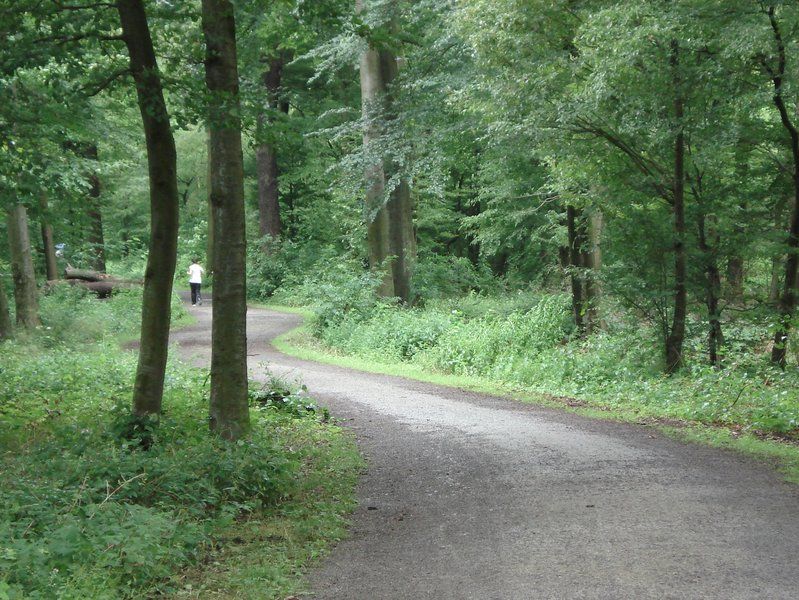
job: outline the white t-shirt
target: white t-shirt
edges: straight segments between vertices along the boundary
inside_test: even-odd
[[[202,283],[202,274],[204,273],[204,269],[198,264],[194,263],[189,267],[188,273],[190,276],[189,283]]]

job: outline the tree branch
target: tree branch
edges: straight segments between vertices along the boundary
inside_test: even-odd
[[[82,87],[81,89],[89,98],[97,95],[107,88],[123,76],[131,74],[130,68],[126,67],[113,73],[94,86],[87,85]]]

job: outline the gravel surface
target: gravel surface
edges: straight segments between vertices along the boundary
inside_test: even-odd
[[[299,324],[298,316],[251,308],[248,317],[249,364],[255,379],[263,378],[266,364],[272,372],[301,378],[314,397],[354,432],[369,465],[358,487],[360,505],[354,515],[350,536],[310,573],[312,598],[365,600],[436,599],[642,599],[646,598],[791,599],[799,597],[799,488],[785,483],[768,467],[730,452],[674,441],[648,428],[586,418],[475,393],[295,359],[274,351],[269,340]],[[204,367],[210,362],[210,306],[191,308],[199,323],[173,334],[185,357]]]

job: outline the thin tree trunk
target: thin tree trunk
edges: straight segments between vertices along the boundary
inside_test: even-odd
[[[258,134],[259,142],[256,152],[258,178],[259,224],[260,235],[277,239],[281,234],[281,222],[279,206],[279,178],[276,146],[273,139],[266,140],[272,135],[267,129],[271,124],[272,118],[265,114],[260,114],[258,118]],[[284,59],[282,54],[271,59],[269,69],[263,74],[263,81],[269,109],[276,110],[280,107],[279,97]]]
[[[706,276],[705,287],[706,304],[708,311],[709,328],[708,333],[708,358],[710,363],[716,367],[719,363],[718,349],[723,343],[723,335],[721,325],[719,304],[721,292],[721,280],[717,257],[717,252],[720,244],[720,240],[714,217],[705,215],[700,212],[698,220],[699,247],[703,255]],[[706,225],[710,225],[709,229]]]
[[[671,328],[665,343],[666,365],[666,373],[671,374],[680,369],[683,364],[682,350],[685,332],[687,309],[686,269],[687,261],[685,243],[686,228],[685,223],[685,173],[684,169],[685,151],[685,143],[683,127],[684,105],[679,74],[679,45],[675,39],[671,44],[671,62],[675,87],[674,111],[677,130],[674,142],[673,222],[675,241],[674,249],[675,253],[674,273],[675,281],[674,306]]]
[[[206,46],[206,82],[210,97],[209,115],[211,178],[211,200],[214,216],[214,268],[211,380],[210,428],[226,440],[237,440],[248,432],[249,424],[246,337],[245,217],[244,210],[243,165],[234,9],[230,0],[202,0],[202,20]]]
[[[774,256],[771,260],[771,268],[769,289],[768,296],[768,300],[772,305],[776,306],[779,300],[780,294],[780,289],[781,275],[783,256]]]
[[[134,79],[146,142],[150,193],[151,232],[142,303],[142,323],[139,356],[133,398],[133,413],[139,417],[156,417],[161,411],[171,312],[172,288],[176,262],[179,203],[175,146],[144,5],[142,0],[118,0],[117,5],[124,37],[129,54],[131,72]]]
[[[16,324],[25,328],[31,329],[41,325],[38,303],[38,295],[28,226],[27,211],[24,205],[18,204],[10,208],[8,214],[8,233],[16,312]]]
[[[91,266],[96,270],[102,272],[106,272],[106,261],[104,236],[102,216],[100,203],[101,195],[101,184],[100,179],[96,171],[92,171],[89,175],[89,201],[87,215],[89,217],[90,225],[88,240],[91,245],[92,251],[92,257]],[[98,161],[98,148],[96,144],[89,144],[86,149],[86,156],[94,161]]]
[[[584,318],[585,314],[584,291],[584,285],[581,275],[582,264],[581,257],[581,250],[584,245],[584,238],[581,221],[581,215],[577,208],[572,205],[567,205],[567,226],[569,245],[569,266],[572,296],[572,305],[573,319],[579,336],[582,337],[585,333],[585,327]]]
[[[585,283],[586,317],[586,329],[590,334],[603,326],[598,304],[602,293],[602,288],[599,276],[602,265],[601,241],[604,224],[603,213],[598,208],[592,208],[588,211],[587,222],[587,238],[586,261],[584,265],[588,273]]]
[[[784,368],[786,359],[788,339],[792,319],[796,304],[797,270],[799,266],[799,132],[790,117],[782,95],[782,87],[786,64],[786,55],[779,25],[776,19],[774,6],[770,6],[768,13],[776,45],[778,60],[777,70],[770,69],[774,88],[773,101],[779,112],[782,124],[789,135],[793,166],[793,193],[790,223],[788,230],[787,247],[783,285],[783,290],[778,302],[779,321],[775,332],[771,358],[772,362]]]
[[[59,279],[54,241],[53,228],[49,221],[49,217],[48,202],[46,194],[42,193],[39,202],[41,213],[40,227],[42,239],[45,262],[46,277],[48,281],[53,281]]]
[[[10,315],[10,310],[4,282],[2,276],[0,276],[0,341],[13,337],[13,327]]]

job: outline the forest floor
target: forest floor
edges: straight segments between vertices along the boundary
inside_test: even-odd
[[[310,394],[355,434],[369,465],[358,488],[359,507],[354,514],[350,536],[310,572],[310,596],[319,599],[396,600],[402,599],[655,598],[794,599],[799,580],[795,558],[799,552],[799,487],[786,482],[767,465],[733,452],[674,440],[649,427],[588,418],[551,408],[537,407],[494,396],[292,358],[276,351],[270,341],[300,324],[302,317],[253,307],[248,314],[249,362],[255,380],[265,380],[267,367],[272,374],[302,379]],[[184,357],[201,367],[209,365],[211,307],[192,307],[196,323],[172,334]]]

